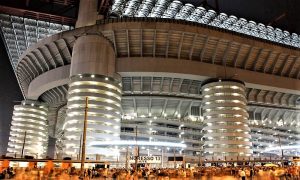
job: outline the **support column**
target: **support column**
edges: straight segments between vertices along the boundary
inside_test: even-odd
[[[7,152],[7,156],[16,157],[22,157],[22,148],[23,150],[23,156],[27,155],[36,158],[45,158],[46,153],[48,144],[48,129],[47,125],[48,109],[45,105],[41,103],[36,101],[26,100],[27,101],[22,101],[21,105],[15,105],[14,108],[8,145]]]
[[[121,107],[121,89],[118,81],[117,81],[112,78],[98,75],[83,74],[85,75],[76,75],[71,77],[71,81],[69,84],[67,111],[67,116],[65,120],[64,128],[65,146],[66,146],[65,153],[74,157],[79,154],[80,140],[83,130],[85,99],[87,96],[89,99],[87,123],[87,143],[86,154],[99,154],[103,155],[112,154],[112,152],[107,152],[97,147],[97,142],[106,141],[114,141],[120,139],[120,129]]]
[[[86,35],[78,38],[75,43],[73,50],[71,67],[69,88],[68,92],[67,115],[64,126],[65,148],[65,152],[67,156],[75,158],[79,154],[80,148],[80,140],[83,130],[85,100],[86,96],[89,99],[87,121],[86,157],[94,158],[96,154],[103,155],[100,157],[107,157],[112,156],[117,157],[118,151],[116,148],[112,149],[104,148],[96,144],[106,141],[115,141],[120,140],[121,99],[121,79],[115,72],[115,54],[112,46],[104,37],[97,35]]]
[[[81,27],[95,25],[97,20],[103,18],[103,15],[99,15],[98,12],[98,2],[101,2],[98,0],[80,0],[78,15],[78,18],[76,24],[76,28],[80,28]]]
[[[245,95],[245,86],[243,82],[237,80],[219,79],[209,79],[202,84],[202,90],[204,118],[205,127],[203,129],[205,133],[204,137],[205,141],[204,146],[204,154],[206,158],[217,160],[220,159],[235,160],[239,157],[248,156],[252,155],[252,147],[249,124],[248,120],[249,116],[247,112],[247,101]]]

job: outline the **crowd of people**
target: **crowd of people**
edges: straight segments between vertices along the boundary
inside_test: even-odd
[[[176,169],[165,168],[157,169],[149,169],[141,168],[136,171],[134,170],[128,170],[124,168],[98,169],[93,168],[85,170],[83,176],[79,170],[74,168],[64,169],[60,169],[56,168],[49,171],[39,168],[35,168],[31,169],[27,168],[8,168],[2,171],[0,178],[5,179],[28,180],[42,180],[46,179],[69,180],[83,179],[116,180],[187,180],[236,180],[240,179],[245,180],[245,179],[254,180],[300,180],[300,167],[295,166],[281,167],[268,167],[256,166],[252,167],[248,166],[242,167],[208,167],[190,168],[186,169],[182,168]]]

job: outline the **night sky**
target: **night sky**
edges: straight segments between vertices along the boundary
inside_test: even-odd
[[[12,115],[13,109],[13,105],[21,103],[17,101],[19,101],[23,100],[23,96],[22,95],[15,76],[11,65],[4,45],[3,42],[2,38],[0,38],[0,155],[6,154],[7,144],[8,143],[10,126]]]

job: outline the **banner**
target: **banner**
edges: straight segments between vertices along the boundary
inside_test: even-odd
[[[161,162],[161,156],[141,156],[137,157],[138,159],[138,161],[136,162],[140,163],[155,164],[160,164]],[[135,158],[134,156],[130,156],[129,163],[135,163]]]

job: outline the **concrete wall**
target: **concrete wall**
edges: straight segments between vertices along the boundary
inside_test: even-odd
[[[19,103],[14,101],[19,101],[23,100],[23,98],[11,65],[5,48],[2,39],[0,41],[0,97],[0,155],[5,154],[6,152],[9,135],[11,119],[12,119],[13,106]]]

